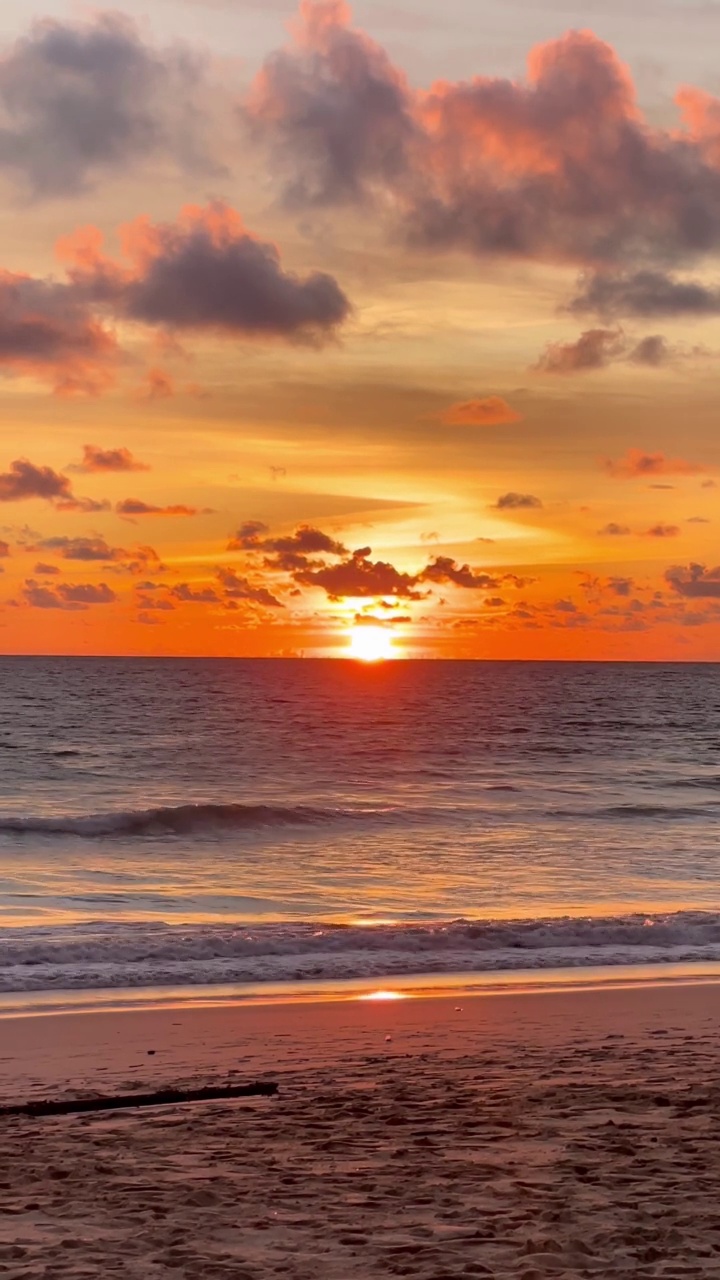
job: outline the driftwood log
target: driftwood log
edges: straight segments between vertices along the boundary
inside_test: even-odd
[[[126,1094],[66,1100],[44,1100],[0,1106],[0,1117],[11,1116],[41,1117],[127,1108],[169,1105],[181,1103],[231,1099],[249,1096],[275,1096],[279,1090],[276,1082],[254,1082],[246,1085],[210,1086],[194,1089],[178,1089],[168,1088],[149,1093]]]

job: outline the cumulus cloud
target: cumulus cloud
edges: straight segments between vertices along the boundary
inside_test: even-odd
[[[410,149],[420,132],[407,79],[392,63],[382,47],[365,34],[350,27],[350,10],[343,0],[303,1],[293,43],[269,57],[254,83],[244,112],[256,136],[271,143],[288,175],[285,196],[291,206],[340,204],[349,201],[362,202],[374,195],[383,198],[410,169]]]
[[[665,579],[669,586],[678,594],[686,598],[713,598],[720,599],[720,566],[709,569],[699,563],[691,563],[687,566],[672,566],[666,570]]]
[[[301,585],[322,588],[331,600],[377,596],[387,596],[413,600],[423,599],[423,593],[417,588],[418,580],[417,576],[400,571],[388,562],[369,560],[368,549],[364,548],[342,563],[314,568],[299,569],[294,575],[295,581]]]
[[[60,569],[57,565],[41,562],[37,562],[34,566],[33,571],[35,575],[42,576],[56,576],[60,574]]]
[[[175,223],[153,223],[143,216],[120,230],[125,259],[119,263],[104,256],[101,235],[92,228],[65,240],[61,247],[75,290],[112,309],[113,313],[144,324],[172,330],[211,331],[248,338],[281,339],[315,345],[328,341],[350,315],[350,303],[335,279],[323,271],[301,276],[284,269],[278,248],[247,231],[238,212],[220,201],[204,207],[186,206]]]
[[[48,466],[37,466],[26,459],[19,459],[11,462],[9,471],[0,474],[0,502],[13,502],[36,498],[41,498],[49,501],[58,500],[73,500],[70,478],[57,472]]]
[[[610,475],[617,478],[643,478],[660,475],[699,475],[706,469],[702,466],[681,458],[668,458],[662,453],[648,453],[638,448],[632,448],[619,460],[606,459],[603,464]]]
[[[0,270],[0,370],[17,375],[29,375],[50,383],[56,394],[63,396],[100,394],[112,385],[120,355],[115,337],[89,309],[85,300],[70,286],[63,282],[33,278],[29,276]]]
[[[203,66],[199,57],[179,47],[157,51],[144,44],[132,21],[118,13],[99,13],[83,24],[48,20],[34,22],[28,35],[14,42],[0,61],[0,170],[19,179],[35,197],[66,196],[87,189],[103,172],[124,171],[130,163],[154,157],[171,158],[181,166],[209,171],[209,137],[206,129],[201,143],[198,128],[203,87]]]
[[[500,496],[493,505],[496,510],[518,510],[541,509],[543,504],[539,498],[533,495],[514,492],[509,492]]]
[[[83,445],[83,457],[81,462],[67,469],[83,473],[131,472],[148,471],[149,467],[138,459],[126,448],[122,447],[107,449],[91,444]]]
[[[578,292],[569,305],[569,310],[578,314],[593,313],[607,319],[623,316],[647,318],[660,317],[708,316],[720,313],[720,289],[708,286],[694,280],[679,280],[664,271],[646,269],[622,274],[595,273],[581,277]]]
[[[667,364],[673,359],[676,353],[664,337],[658,334],[644,336],[628,353],[629,361],[636,364],[653,368],[657,368]]]
[[[523,416],[512,408],[502,396],[489,396],[457,403],[444,410],[440,417],[442,422],[446,425],[469,426],[490,426],[517,423]]]
[[[419,245],[566,262],[654,265],[715,250],[720,244],[720,101],[695,90],[684,90],[679,99],[682,127],[657,128],[641,114],[630,72],[610,46],[588,31],[574,31],[531,50],[525,76],[514,80],[480,75],[461,82],[438,82],[428,90],[415,90],[378,44],[352,26],[348,7],[339,0],[304,0],[290,45],[267,60],[249,95],[245,111],[255,131],[275,152],[285,177],[285,195],[292,204],[373,203],[399,219],[409,238]]]
[[[626,353],[626,340],[621,331],[597,328],[583,332],[577,340],[564,343],[558,342],[549,344],[534,367],[537,371],[547,374],[558,374],[563,375],[602,369],[608,366],[612,361]]]
[[[186,582],[174,585],[170,590],[172,597],[182,603],[213,604],[220,603],[220,597],[215,589],[211,587],[196,587]]]
[[[74,584],[62,583],[52,587],[40,584],[33,579],[27,579],[22,589],[22,597],[25,603],[31,607],[47,609],[63,609],[72,611],[85,610],[88,606],[114,603],[117,598],[115,592],[106,584]]]
[[[610,522],[598,531],[598,536],[608,536],[612,537],[625,536],[629,535],[631,531],[630,527],[616,522]]]
[[[269,526],[260,521],[251,520],[243,523],[230,539],[227,549],[232,551],[249,550],[260,550],[263,546],[262,537],[269,532]]]

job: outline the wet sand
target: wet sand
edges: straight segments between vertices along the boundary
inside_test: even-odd
[[[257,1079],[278,1079],[279,1099],[191,1104],[142,1111],[0,1121],[0,1275],[25,1280],[88,1280],[107,1275],[143,1280],[262,1280],[275,1275],[307,1280],[408,1276],[429,1280],[457,1277],[720,1277],[720,986],[714,984],[477,997],[393,1001],[189,1008],[0,1019],[0,1099],[6,1100]]]

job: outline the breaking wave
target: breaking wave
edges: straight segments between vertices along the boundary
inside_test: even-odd
[[[239,830],[251,828],[316,825],[345,819],[381,816],[388,810],[357,810],[303,806],[282,806],[255,804],[192,803],[183,805],[68,816],[0,816],[0,834],[39,834],[49,836],[75,836],[89,838],[120,836],[178,836],[216,830]]]
[[[438,922],[428,923],[357,925],[282,923],[235,926],[227,924],[173,925],[155,922],[79,924],[53,927],[6,927],[0,949],[0,992],[130,988],[183,985],[271,983],[438,973],[477,974],[516,970],[720,961],[720,913],[687,911],[670,914]]]

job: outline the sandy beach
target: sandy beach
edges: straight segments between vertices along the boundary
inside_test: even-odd
[[[719,985],[677,985],[623,989],[446,999],[169,1009],[3,1019],[0,1023],[0,1094],[5,1101],[149,1087],[276,1079],[280,1097],[34,1120],[23,1118],[0,1121],[0,1273],[12,1278],[82,1280],[109,1274],[141,1280],[171,1277],[208,1280],[254,1280],[281,1275],[306,1280],[385,1276],[448,1277],[720,1276]]]

